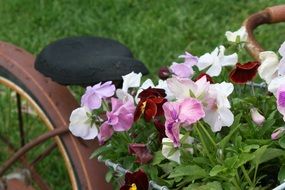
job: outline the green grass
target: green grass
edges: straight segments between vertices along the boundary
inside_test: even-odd
[[[22,47],[35,54],[36,54],[46,45],[55,40],[69,36],[88,35],[102,36],[115,39],[127,45],[134,53],[136,58],[144,62],[152,73],[156,72],[160,66],[171,64],[178,56],[186,50],[198,55],[211,50],[216,46],[224,41],[224,32],[227,30],[234,30],[238,29],[245,18],[249,15],[271,5],[281,4],[284,0],[254,0],[250,1],[246,0],[178,0],[174,1],[166,0],[95,0],[22,0],[0,0],[0,40],[7,41]],[[258,32],[258,37],[267,48],[276,50],[284,38],[284,25],[279,26],[262,27],[263,29]]]
[[[206,52],[212,51],[216,46],[225,42],[224,32],[228,30],[237,30],[241,25],[244,19],[249,15],[270,6],[281,4],[285,0],[187,0],[88,0],[0,0],[0,40],[9,42],[17,45],[35,54],[39,53],[43,47],[58,39],[70,36],[79,36],[86,35],[103,36],[117,40],[128,46],[134,53],[135,57],[145,63],[152,74],[155,74],[160,67],[166,65],[170,65],[173,61],[177,61],[177,56],[181,54],[186,50],[198,56]],[[285,24],[270,26],[262,26],[256,33],[259,40],[266,49],[277,50],[279,46],[285,39]]]

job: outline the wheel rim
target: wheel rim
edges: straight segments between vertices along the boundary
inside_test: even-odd
[[[31,114],[36,114],[37,119],[39,119],[46,126],[48,130],[53,130],[54,128],[52,124],[47,116],[40,107],[33,99],[30,95],[26,93],[23,89],[13,82],[4,78],[0,76],[0,98],[6,94],[8,89],[11,92],[15,92],[12,98],[15,104],[19,106],[19,101],[21,106],[17,108],[17,116],[19,120],[17,126],[18,124],[18,130],[19,137],[18,142],[20,139],[19,145],[22,146],[32,137],[28,137],[26,133],[25,127],[26,121],[22,121],[23,124],[21,128],[21,122],[19,118],[23,117],[23,113],[18,113],[23,111],[28,113],[24,116]],[[31,171],[38,162],[43,160],[42,158],[46,156],[46,154],[50,154],[54,148],[56,146],[63,160],[69,177],[70,183],[73,189],[77,189],[76,177],[73,171],[72,166],[67,153],[62,142],[60,141],[59,137],[55,137],[54,140],[55,144],[51,144],[44,152],[43,156],[37,157],[32,162],[32,168],[29,168],[30,172],[35,175],[32,176],[36,178],[35,172]],[[36,179],[36,186],[40,187],[40,189],[50,189],[47,187],[45,188],[40,179]],[[5,145],[14,143],[10,143],[11,140],[5,139],[2,134],[2,141],[5,141]],[[25,165],[25,158],[20,160],[21,164],[27,167],[27,162]],[[2,111],[2,117],[0,111],[0,120],[4,121],[4,111]],[[36,154],[38,150],[28,154]],[[11,117],[9,116],[8,120],[8,124],[11,124],[9,120]],[[9,149],[13,149],[13,147],[8,145]],[[27,110],[23,110],[23,104]],[[4,159],[0,157],[0,163]],[[59,185],[59,189],[63,189],[63,187]],[[6,134],[0,130],[0,136],[1,133]],[[10,128],[9,127],[9,132],[12,132]],[[9,95],[10,100],[11,101],[11,95]],[[34,133],[32,136],[38,135]],[[2,154],[2,157],[5,157],[4,154]],[[35,158],[35,155],[30,156]],[[21,101],[22,98],[25,101]],[[32,108],[32,111],[28,110]],[[12,139],[15,141],[15,137]]]

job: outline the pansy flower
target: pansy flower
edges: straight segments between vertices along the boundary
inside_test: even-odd
[[[230,83],[223,82],[221,83],[213,84],[210,86],[208,103],[206,107],[204,107],[205,111],[206,115],[205,113],[204,121],[209,124],[213,132],[215,132],[220,131],[223,126],[231,126],[234,120],[234,116],[232,112],[231,112],[229,108],[231,107],[229,100],[226,98],[233,92],[234,86]]]
[[[216,76],[220,75],[221,71],[222,71],[222,67],[227,66],[232,66],[236,64],[238,59],[238,57],[236,53],[229,55],[225,55],[225,48],[224,46],[220,46],[216,48],[215,49],[213,52],[202,55],[199,59],[197,65],[200,71],[207,68],[209,69],[205,72],[209,75],[212,76]]]
[[[283,119],[285,122],[285,85],[284,83],[278,88],[276,96],[277,106],[278,111],[283,115]]]
[[[129,130],[132,127],[134,116],[135,107],[133,101],[129,101],[125,102],[122,100],[116,98],[112,98],[111,101],[112,105],[112,109],[111,111],[106,113],[107,117],[107,121],[106,121],[100,126],[98,138],[100,143],[102,144],[103,143],[111,137],[114,131],[118,132],[125,131]]]
[[[205,113],[202,106],[201,102],[196,99],[192,98],[187,98],[183,100],[176,102],[167,102],[163,105],[163,109],[165,114],[166,123],[165,121],[165,132],[167,137],[173,141],[174,147],[179,147],[180,145],[179,135],[180,133],[180,127],[183,126],[188,126],[196,122],[205,116]]]
[[[134,173],[127,172],[125,175],[125,184],[119,189],[122,190],[148,190],[149,185],[148,181],[148,177],[147,176],[142,170],[138,170],[137,172],[132,172]]]
[[[179,164],[181,163],[180,156],[181,158],[181,153],[179,149],[180,148],[175,147],[173,141],[171,139],[167,138],[163,138],[162,141],[162,155],[166,158],[173,161],[177,162]],[[180,134],[179,137],[179,141],[180,141],[184,138],[183,144],[188,145],[193,144],[194,140],[194,138],[190,136],[189,136],[185,138],[185,136]],[[186,149],[189,153],[193,153],[193,148],[188,148]]]
[[[138,97],[140,100],[138,104],[135,112],[134,121],[137,121],[143,114],[146,121],[150,121],[152,119],[157,116],[163,115],[163,111],[162,106],[166,101],[165,96],[166,98],[166,94],[164,90],[163,89],[153,88],[149,87],[148,89],[142,91],[138,96]]]
[[[180,55],[179,58],[184,58],[184,62],[182,63],[178,63],[174,62],[170,67],[170,71],[175,75],[178,77],[183,78],[187,78],[191,77],[194,73],[194,71],[192,67],[198,63],[198,57],[194,56],[187,52],[186,51],[184,55]]]
[[[245,26],[242,26],[240,29],[234,32],[228,31],[225,33],[225,35],[228,41],[233,42],[237,42],[238,37],[239,39],[239,41],[242,42],[246,42],[247,40],[248,34],[247,34]]]
[[[135,162],[142,164],[146,164],[147,163],[153,159],[153,156],[150,151],[147,147],[146,144],[138,143],[132,143],[134,144],[129,144],[128,148],[129,152],[130,153],[134,155],[135,155],[136,158]]]
[[[91,87],[92,86],[88,86],[84,95],[82,96],[81,101],[81,105],[84,106],[85,106],[92,110],[93,109],[97,109],[101,107],[102,100],[103,98],[107,98],[113,96],[115,92],[115,86],[111,83],[113,82],[109,81],[102,84],[101,82]]]
[[[252,80],[255,76],[257,72],[258,66],[259,68],[260,63],[255,61],[256,62],[248,62],[244,64],[237,63],[235,69],[231,71],[230,75],[229,75],[232,82],[239,84],[243,84],[247,82]]]
[[[98,130],[94,122],[93,124],[91,120],[88,116],[89,115],[91,115],[91,111],[86,107],[81,107],[72,111],[70,118],[70,120],[69,129],[74,136],[80,137],[83,139],[87,140],[94,139],[98,134]]]
[[[261,78],[266,81],[267,84],[269,84],[272,80],[278,76],[279,60],[277,54],[271,51],[264,51],[259,54],[259,59],[260,57],[261,64],[258,69],[258,73]]]

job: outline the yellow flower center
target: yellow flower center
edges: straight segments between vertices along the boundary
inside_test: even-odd
[[[137,190],[137,188],[136,184],[133,183],[129,189],[130,190]]]

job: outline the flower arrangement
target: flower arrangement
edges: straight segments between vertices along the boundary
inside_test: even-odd
[[[285,42],[279,48],[280,61],[278,55],[271,51],[260,52],[260,62],[251,59],[246,55],[244,46],[247,40],[247,30],[243,27],[235,32],[226,32],[227,44],[219,46],[211,52],[197,57],[187,52],[179,57],[182,63],[174,63],[169,67],[161,69],[159,73],[160,80],[156,83],[149,79],[142,81],[142,74],[132,72],[122,77],[123,83],[122,88],[117,88],[110,81],[87,87],[85,94],[81,97],[81,106],[71,113],[69,129],[74,135],[88,140],[97,138],[101,146],[91,157],[98,157],[118,163],[129,170],[125,175],[119,175],[115,170],[110,170],[106,177],[107,181],[112,182],[116,188],[123,190],[147,190],[150,179],[162,186],[166,186],[170,189],[200,190],[205,189],[269,189],[276,186],[285,179],[285,127],[283,127],[285,118]]]

